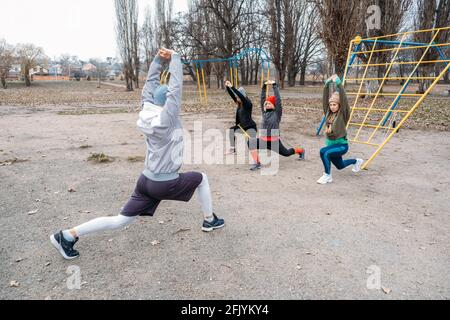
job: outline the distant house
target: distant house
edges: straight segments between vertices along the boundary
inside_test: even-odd
[[[30,69],[29,74],[30,76],[37,75],[44,76],[49,75],[49,70],[41,66],[37,66],[35,67]]]
[[[82,65],[82,71],[86,73],[91,73],[96,71],[97,69],[98,68],[94,65],[90,63],[89,63]]]
[[[62,76],[63,74],[63,69],[61,65],[59,64],[54,64],[56,65],[52,65],[49,69],[49,75],[53,75]]]
[[[82,75],[86,77],[87,77],[88,80],[95,75],[96,70],[97,70],[96,66],[90,63],[85,63],[87,64],[83,64],[82,69]]]
[[[13,64],[11,68],[8,73],[8,80],[19,80],[21,77],[21,65],[19,64]]]
[[[116,72],[115,74],[114,70],[110,70],[112,71],[108,72],[107,77],[109,80],[115,80],[116,76]]]

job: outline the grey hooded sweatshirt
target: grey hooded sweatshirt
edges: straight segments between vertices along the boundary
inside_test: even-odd
[[[183,69],[180,56],[175,53],[172,56],[169,67],[170,79],[168,87],[166,104],[162,107],[153,104],[154,100],[153,94],[155,90],[160,84],[160,76],[162,69],[162,62],[159,56],[154,59],[150,67],[145,85],[142,94],[142,100],[143,108],[139,115],[137,125],[145,136],[147,147],[147,152],[143,174],[148,178],[154,181],[168,181],[178,178],[178,172],[181,167],[183,159],[183,129],[179,115],[181,106],[183,79]]]

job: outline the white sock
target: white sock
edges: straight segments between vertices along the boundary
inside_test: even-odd
[[[212,222],[214,218],[213,216],[212,203],[211,193],[208,179],[206,175],[207,174],[202,173],[203,178],[201,183],[198,187],[198,197],[201,204],[202,210],[204,215],[204,219],[209,222]]]
[[[74,228],[77,235],[79,237],[97,232],[109,230],[115,230],[126,226],[132,223],[137,217],[129,217],[119,214],[118,216],[97,218],[82,224]],[[64,230],[63,233],[64,238],[70,241],[73,241],[73,237],[68,230]]]
[[[73,242],[75,241],[75,239],[72,234],[71,234],[69,230],[64,230],[63,232],[63,236],[65,239],[65,240]]]

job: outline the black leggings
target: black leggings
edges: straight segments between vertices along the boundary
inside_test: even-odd
[[[272,141],[265,141],[259,138],[252,138],[248,143],[249,150],[257,150],[266,149],[271,150],[276,152],[282,156],[286,157],[290,157],[296,153],[294,148],[287,149],[280,140]]]
[[[257,131],[256,127],[243,127],[242,129],[238,126],[234,126],[229,129],[229,135],[231,148],[235,148],[235,135],[237,132],[240,133],[245,133],[241,131],[244,129],[247,134],[252,138],[255,138],[257,133]]]

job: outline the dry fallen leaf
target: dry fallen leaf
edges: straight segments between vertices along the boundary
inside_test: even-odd
[[[392,290],[388,288],[384,287],[382,287],[382,291],[386,294],[389,294]]]
[[[172,234],[174,235],[184,232],[190,231],[190,229],[188,228],[182,228],[178,230],[174,233]]]
[[[20,283],[16,281],[11,281],[10,283],[10,287],[19,287],[20,285]]]

